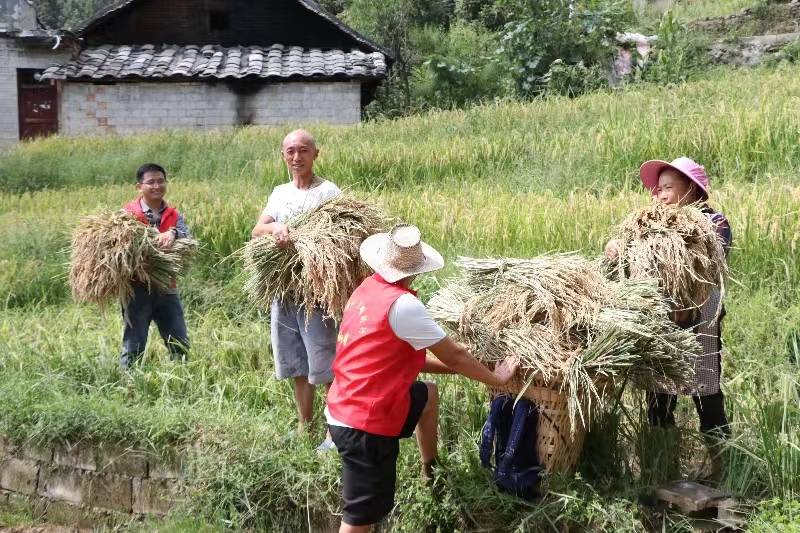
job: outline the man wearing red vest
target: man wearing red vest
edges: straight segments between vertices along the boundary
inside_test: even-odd
[[[421,240],[418,227],[400,223],[388,233],[374,235],[365,240],[360,249],[361,258],[376,272],[356,289],[346,305],[338,334],[336,358],[333,365],[334,381],[327,398],[326,417],[343,465],[343,518],[339,533],[367,531],[391,511],[394,500],[399,439],[410,437],[415,428],[423,465],[423,474],[430,478],[436,458],[438,434],[438,392],[435,384],[417,381],[419,372],[456,373],[492,386],[501,386],[508,382],[516,370],[517,362],[509,358],[492,371],[473,358],[465,347],[450,339],[434,321],[409,287],[416,275],[443,268],[444,262],[439,253]],[[428,356],[425,350],[430,350],[436,357]]]
[[[123,310],[124,323],[123,348],[120,363],[122,368],[127,369],[140,358],[146,347],[150,323],[154,320],[173,359],[184,359],[189,343],[182,305],[174,282],[173,287],[165,292],[149,291],[146,286],[137,284],[133,286],[134,292],[132,298]],[[134,215],[140,222],[157,228],[160,233],[157,239],[157,245],[166,248],[171,247],[177,238],[191,238],[190,233],[181,214],[163,200],[167,190],[166,172],[163,167],[152,163],[141,166],[137,172],[137,189],[140,196],[124,206],[124,210]]]

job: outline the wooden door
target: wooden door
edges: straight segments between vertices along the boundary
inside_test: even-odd
[[[34,74],[39,71],[31,69],[17,69],[19,122],[20,139],[27,139],[51,135],[58,132],[58,94],[57,87],[54,82],[47,81],[41,82],[35,80]]]

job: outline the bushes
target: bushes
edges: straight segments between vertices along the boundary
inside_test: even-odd
[[[428,58],[414,71],[415,109],[464,107],[469,104],[510,94],[513,87],[503,78],[501,68],[494,56],[496,35],[474,23],[456,22],[448,32],[441,32],[438,28],[427,26],[417,32],[415,38],[422,56]]]
[[[662,17],[658,30],[654,48],[642,66],[639,76],[641,80],[663,84],[683,82],[687,80],[703,66],[708,63],[706,49],[698,38],[698,34],[692,34],[676,19],[672,10],[668,10]]]
[[[574,1],[548,0],[529,2],[522,0],[502,0],[499,4],[505,12],[512,14],[501,30],[499,55],[503,62],[508,76],[514,81],[517,93],[524,96],[539,94],[548,88],[543,79],[556,61],[566,65],[583,65],[586,69],[608,68],[614,50],[616,33],[624,30],[626,25],[632,21],[633,16],[629,2],[613,0],[578,0]],[[575,79],[579,70],[573,70],[570,76],[560,76],[560,82],[552,86],[564,94],[578,94],[595,83]]]

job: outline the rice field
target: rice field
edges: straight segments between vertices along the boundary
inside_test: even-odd
[[[252,128],[208,133],[166,132],[127,138],[53,139],[27,144],[0,160],[0,433],[25,442],[106,440],[162,451],[186,447],[190,500],[158,527],[166,531],[237,529],[302,530],[338,509],[338,459],[313,453],[324,429],[318,420],[309,435],[288,436],[296,421],[291,386],[273,379],[267,320],[245,295],[242,263],[231,255],[243,246],[272,186],[286,178],[278,157],[278,142],[287,129]],[[724,387],[734,436],[725,452],[728,467],[722,484],[742,501],[753,531],[794,531],[800,516],[800,371],[794,361],[800,360],[800,181],[796,175],[800,157],[800,68],[735,72],[674,88],[642,87],[570,100],[494,104],[467,110],[345,128],[315,127],[322,150],[320,173],[381,206],[391,216],[420,225],[424,238],[442,252],[450,266],[438,275],[417,280],[425,300],[453,274],[455,257],[532,257],[545,253],[574,251],[592,257],[599,255],[617,223],[649,201],[634,180],[639,163],[648,158],[690,155],[705,163],[712,177],[712,203],[730,218],[734,236],[725,328]],[[588,439],[578,477],[553,480],[553,494],[533,505],[497,493],[477,459],[477,437],[487,407],[482,387],[448,377],[441,380],[441,453],[445,474],[433,492],[420,480],[415,446],[405,441],[399,464],[398,507],[389,519],[393,531],[687,531],[684,516],[652,513],[639,499],[664,473],[644,468],[658,438],[642,421],[641,395],[631,390],[623,400],[624,412],[604,418]],[[200,245],[195,264],[180,284],[193,348],[187,365],[172,363],[160,342],[151,342],[142,365],[126,375],[117,369],[122,327],[118,309],[72,304],[68,284],[68,243],[79,218],[103,208],[115,208],[134,195],[132,172],[146,159],[161,163],[171,172],[168,198],[182,210]],[[686,472],[703,453],[690,401],[679,405]],[[153,530],[156,524],[130,524],[131,529]]]

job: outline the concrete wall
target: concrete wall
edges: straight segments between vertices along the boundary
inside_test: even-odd
[[[20,47],[14,39],[0,37],[0,151],[19,141],[19,123],[17,85],[17,68],[29,68],[42,69],[56,62],[66,62],[70,56],[67,51],[53,51],[46,47]]]
[[[110,85],[70,82],[63,82],[59,114],[60,132],[66,135],[130,133],[157,129],[178,128],[208,129],[242,124],[275,125],[303,122],[322,122],[338,124],[352,124],[360,121],[361,97],[360,82],[302,82],[267,84],[256,90],[234,92],[226,83],[217,81],[177,83],[165,82],[122,82]]]

